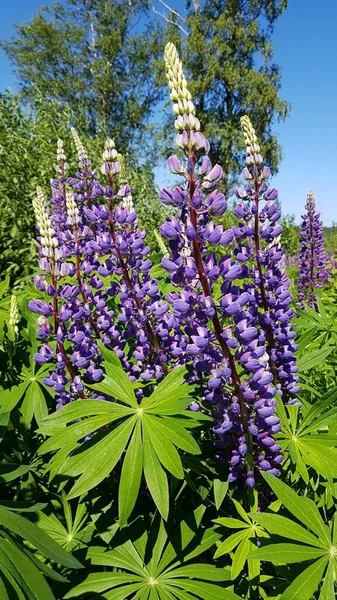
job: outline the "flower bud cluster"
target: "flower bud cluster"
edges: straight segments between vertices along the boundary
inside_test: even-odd
[[[320,217],[320,213],[316,211],[316,207],[313,192],[309,191],[307,195],[307,201],[305,206],[306,212],[302,217],[302,222],[300,232],[300,237],[301,241],[300,246],[299,271],[298,288],[298,305],[303,307],[306,302],[310,307],[315,308],[317,295],[317,289],[321,289],[327,281],[330,275],[328,264],[328,260],[324,246],[324,239],[323,224]]]
[[[19,313],[18,308],[16,295],[15,297],[14,293],[11,297],[10,311],[9,318],[9,324],[12,329],[14,335],[15,337],[18,333]]]
[[[173,103],[173,110],[177,117],[175,123],[175,128],[178,132],[176,139],[177,146],[184,151],[188,151],[196,153],[200,156],[206,154],[210,149],[209,143],[200,131],[200,122],[195,116],[195,109],[191,95],[188,89],[186,80],[183,72],[182,65],[175,47],[171,42],[165,46],[165,58],[166,74],[170,91],[170,96]]]

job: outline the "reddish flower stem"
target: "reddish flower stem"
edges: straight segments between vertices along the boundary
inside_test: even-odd
[[[247,405],[242,392],[240,379],[236,367],[234,359],[223,337],[223,330],[214,302],[215,314],[212,320],[215,334],[223,353],[229,364],[231,372],[234,389],[239,400],[240,410],[244,434],[247,442],[248,450],[246,457],[247,464],[250,470],[253,468],[252,446],[252,439],[248,427],[248,416]],[[193,249],[193,253],[198,272],[199,278],[205,297],[213,298],[208,278],[205,273],[200,248],[200,242],[198,234],[197,214],[193,204],[192,200],[196,187],[194,176],[190,176],[188,180],[189,184],[189,211],[192,224],[196,232],[196,238],[192,241]]]

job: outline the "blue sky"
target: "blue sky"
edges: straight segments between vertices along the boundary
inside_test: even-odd
[[[285,123],[276,126],[280,141],[283,146],[284,158],[280,166],[279,174],[273,179],[272,184],[279,189],[283,213],[295,213],[298,223],[304,206],[307,190],[312,189],[325,224],[330,225],[333,221],[337,221],[337,192],[332,178],[337,170],[337,57],[336,44],[337,0],[289,0],[289,7],[277,22],[274,30],[273,41],[275,49],[275,62],[281,65],[283,72],[281,96],[292,103],[292,113]],[[0,37],[10,37],[14,21],[28,21],[42,4],[51,4],[49,0],[0,0],[1,8]],[[15,88],[15,79],[11,73],[11,69],[5,56],[0,53],[0,91],[8,87]],[[157,179],[164,180],[163,169],[157,171]],[[170,6],[179,6],[179,0],[174,0]]]

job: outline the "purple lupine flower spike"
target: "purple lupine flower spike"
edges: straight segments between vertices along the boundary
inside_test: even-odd
[[[216,422],[213,430],[219,438],[215,443],[218,450],[218,459],[224,462],[230,461],[229,482],[243,477],[247,486],[255,485],[254,464],[260,469],[258,456],[262,456],[264,468],[275,473],[280,448],[272,438],[280,423],[275,414],[275,388],[271,371],[266,337],[263,325],[256,317],[255,288],[244,281],[255,276],[255,270],[249,266],[254,258],[250,244],[254,229],[239,223],[239,227],[224,232],[221,225],[214,224],[211,217],[223,214],[227,207],[225,197],[215,188],[223,176],[220,165],[213,166],[208,156],[209,143],[200,131],[200,126],[177,52],[173,44],[168,44],[165,50],[166,72],[176,115],[175,127],[178,131],[177,144],[186,156],[185,184],[180,187],[181,214],[179,219],[169,219],[160,232],[169,242],[171,256],[162,262],[173,284],[184,290],[169,294],[168,299],[173,307],[173,314],[179,319],[190,339],[185,349],[194,363],[194,378],[203,382],[205,400],[211,404]],[[262,160],[257,142],[253,148],[253,163],[260,164]],[[219,303],[214,300],[214,282],[220,283],[222,295]],[[214,250],[219,244],[229,251],[219,259]],[[249,177],[251,161],[248,162],[247,172]],[[242,214],[250,212],[244,207]],[[234,242],[236,247],[233,255],[232,249]],[[165,189],[164,203],[168,195]]]
[[[246,162],[247,166],[241,174],[248,183],[245,188],[236,190],[236,196],[242,200],[235,208],[234,213],[243,219],[241,227],[250,233],[250,243],[255,259],[252,274],[252,285],[250,289],[254,304],[255,320],[262,327],[267,347],[268,360],[275,386],[285,401],[291,404],[295,403],[294,395],[299,391],[296,361],[294,356],[297,346],[294,341],[295,334],[290,323],[295,311],[291,307],[292,297],[289,290],[290,281],[286,274],[284,252],[280,244],[280,235],[283,229],[278,224],[280,211],[276,201],[279,193],[274,188],[268,189],[266,181],[269,175],[269,169],[263,165],[263,160],[255,131],[248,117],[244,116],[241,120],[246,144],[247,157]]]
[[[315,201],[312,190],[307,193],[307,202],[305,206],[306,212],[302,217],[302,222],[300,232],[300,248],[298,290],[298,305],[303,307],[305,303],[314,309],[316,306],[317,290],[322,287],[328,281],[330,274],[328,266],[328,260],[324,246],[324,241],[323,224],[320,218],[320,213],[316,211]]]

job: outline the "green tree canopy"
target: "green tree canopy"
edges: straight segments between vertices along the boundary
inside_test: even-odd
[[[153,108],[161,95],[154,83],[152,62],[159,52],[158,44],[160,25],[152,20],[148,0],[67,0],[65,4],[55,3],[48,7],[42,7],[39,12],[29,23],[15,24],[15,34],[9,41],[2,40],[2,47],[14,66],[20,86],[22,98],[35,104],[37,98],[42,96],[61,107],[70,107],[75,115],[84,115],[86,131],[91,135],[101,134],[113,137],[121,150],[132,149],[134,141],[142,137]]]

